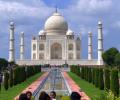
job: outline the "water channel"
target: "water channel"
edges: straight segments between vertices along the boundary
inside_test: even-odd
[[[42,85],[42,86],[39,87],[38,91],[34,94],[35,100],[38,100],[39,96],[42,90],[43,91],[44,91],[48,93],[48,95],[51,91],[55,91],[57,95],[57,99],[57,100],[60,100],[58,98],[59,98],[64,95],[69,95],[69,93],[67,85],[62,74],[60,69],[56,68],[52,69],[49,73],[48,77],[46,77],[46,79]]]

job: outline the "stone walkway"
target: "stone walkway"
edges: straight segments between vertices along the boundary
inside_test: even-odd
[[[67,73],[68,72],[63,72],[64,77],[67,82],[69,86],[71,91],[77,92],[81,95],[83,95],[84,94],[86,98],[90,98],[84,93],[86,92],[80,92],[80,88],[72,79]]]
[[[24,90],[20,93],[26,93],[26,91],[31,91],[33,93],[39,86],[46,77],[47,77],[48,73],[48,72],[45,73],[41,76],[35,81]],[[14,100],[18,100],[19,95],[17,95]]]

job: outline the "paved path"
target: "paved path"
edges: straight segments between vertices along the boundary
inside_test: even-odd
[[[80,92],[80,88],[72,79],[67,73],[68,72],[62,72],[64,77],[68,84],[71,90],[71,91],[78,92],[80,95],[83,94],[87,97],[85,98],[89,98],[84,92]]]
[[[31,91],[33,93],[39,86],[46,77],[47,77],[48,73],[47,71],[46,73],[45,73],[41,76],[35,81],[24,90],[19,94],[24,93],[26,93],[26,91]],[[19,95],[17,95],[14,100],[18,100]]]

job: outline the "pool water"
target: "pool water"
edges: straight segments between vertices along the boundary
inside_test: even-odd
[[[50,71],[48,76],[45,82],[42,87],[39,91],[35,97],[35,100],[38,100],[39,96],[42,90],[43,91],[44,91],[48,93],[48,95],[51,91],[55,91],[57,96],[57,100],[60,100],[61,97],[67,95],[69,95],[69,92],[65,83],[65,81],[63,77],[60,69],[56,68],[54,69],[53,69]]]

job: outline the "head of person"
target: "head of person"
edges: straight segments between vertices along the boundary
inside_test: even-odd
[[[56,92],[55,91],[51,91],[50,94],[51,99],[52,98],[56,98]]]
[[[27,97],[28,96],[24,93],[22,93],[21,95],[20,93],[19,100],[28,100]]]
[[[44,91],[43,91],[40,93],[39,100],[50,100],[50,96]]]
[[[70,97],[71,99],[72,100],[80,100],[81,98],[80,94],[77,92],[72,92]]]
[[[26,93],[28,100],[31,100],[32,94],[30,91],[27,91]]]

